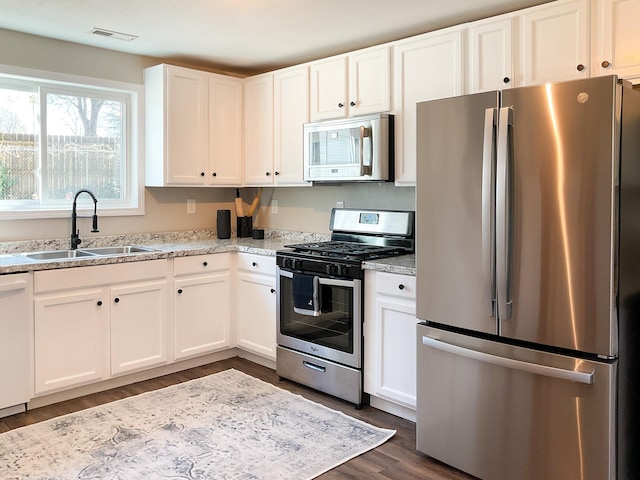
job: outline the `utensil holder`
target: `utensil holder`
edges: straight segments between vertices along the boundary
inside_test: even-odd
[[[252,237],[252,217],[245,216],[243,217],[237,217],[237,237]]]

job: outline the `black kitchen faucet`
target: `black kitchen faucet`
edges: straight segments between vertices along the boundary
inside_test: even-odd
[[[77,204],[77,200],[78,196],[82,193],[87,193],[92,197],[94,204],[94,212],[92,218],[92,228],[91,232],[95,233],[99,232],[98,228],[97,205],[97,200],[94,194],[90,191],[86,189],[82,189],[77,191],[74,197],[73,203],[71,221],[72,219],[71,228],[71,249],[77,249],[77,246],[81,243],[81,239],[79,237],[79,231],[77,228],[77,219],[78,217],[76,212]]]

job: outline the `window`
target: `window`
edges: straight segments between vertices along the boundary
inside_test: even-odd
[[[84,82],[37,78],[2,73],[0,68],[0,218],[54,217],[68,214],[75,192],[81,189],[89,189],[97,196],[100,213],[123,214],[142,213],[142,203],[136,134],[140,130],[137,124],[139,87],[80,79]],[[90,205],[89,196],[80,196],[77,203]]]

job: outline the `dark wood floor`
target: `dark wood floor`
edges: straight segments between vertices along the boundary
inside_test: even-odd
[[[381,446],[341,465],[319,477],[323,480],[341,480],[352,479],[385,480],[423,479],[432,480],[470,480],[474,478],[429,458],[415,450],[415,424],[371,407],[365,407],[357,411],[353,405],[343,401],[287,381],[280,381],[275,371],[237,357],[200,367],[142,382],[28,411],[23,413],[0,419],[0,432],[6,431],[91,407],[197,378],[231,368],[236,369],[324,405],[380,427],[398,430],[393,438]]]

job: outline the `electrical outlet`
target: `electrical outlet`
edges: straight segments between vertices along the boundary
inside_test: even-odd
[[[187,199],[187,213],[190,214],[195,214],[196,212],[196,200],[194,199]]]
[[[277,214],[278,212],[278,204],[277,200],[271,200],[271,213],[273,214]]]
[[[336,208],[344,208],[345,204],[344,206],[344,201],[337,201],[336,204]]]

